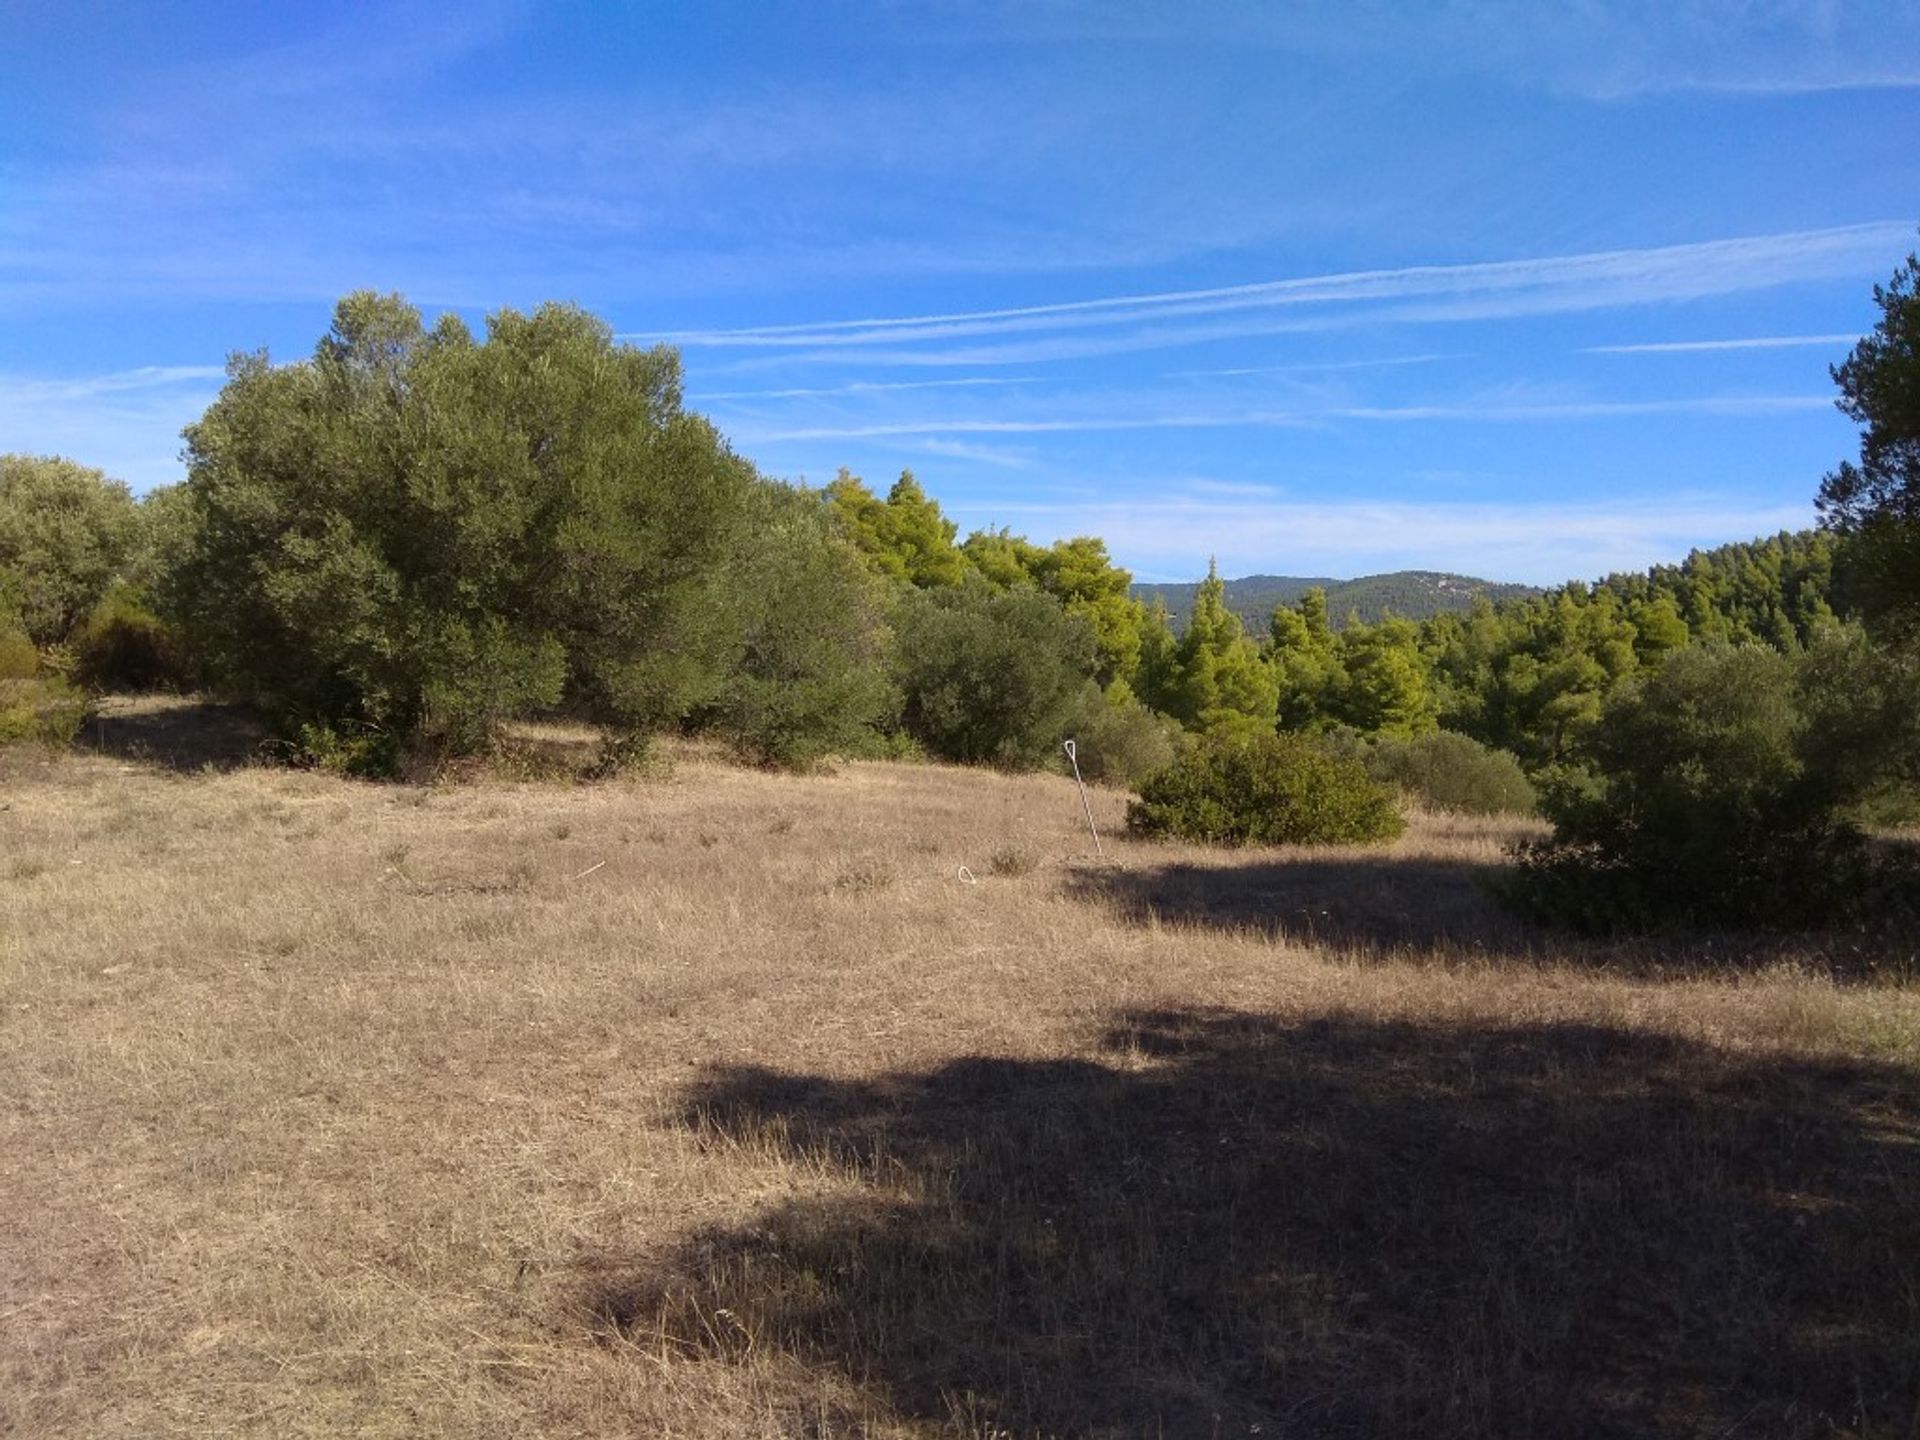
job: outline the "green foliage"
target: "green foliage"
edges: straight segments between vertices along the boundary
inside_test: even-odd
[[[1217,568],[1210,564],[1208,579],[1197,593],[1188,626],[1174,649],[1159,699],[1167,712],[1191,728],[1201,731],[1271,729],[1277,712],[1279,692],[1275,675],[1246,634],[1239,616],[1227,608]]]
[[[1538,806],[1536,792],[1515,757],[1506,752],[1489,749],[1468,737],[1439,730],[1414,737],[1383,737],[1365,746],[1361,756],[1368,771],[1377,780],[1397,787],[1420,804],[1433,809],[1470,814],[1532,814]]]
[[[888,713],[895,701],[885,668],[884,592],[853,547],[839,535],[818,496],[767,485],[755,493],[740,555],[730,573],[729,602],[735,611],[736,651],[712,718],[748,756],[764,764],[804,769],[830,754],[852,754],[864,748],[870,727]]]
[[[41,666],[38,650],[23,629],[7,623],[0,617],[0,680],[30,680],[39,674]]]
[[[1882,317],[1833,375],[1842,393],[1840,408],[1863,427],[1859,464],[1844,463],[1825,478],[1818,495],[1821,515],[1852,542],[1850,582],[1857,597],[1873,620],[1902,633],[1920,629],[1920,256],[1910,255],[1886,286],[1876,286],[1873,295]]]
[[[1146,777],[1169,766],[1176,756],[1182,733],[1177,722],[1146,707],[1122,685],[1116,684],[1104,692],[1093,693],[1073,729],[1080,772],[1087,781],[1132,788]]]
[[[32,679],[0,679],[0,747],[16,744],[34,744],[62,749],[73,742],[85,721],[88,707],[84,694],[60,677],[50,675]]]
[[[1201,737],[1171,766],[1147,779],[1129,810],[1128,825],[1135,833],[1227,844],[1334,844],[1365,843],[1393,838],[1403,827],[1390,791],[1373,780],[1357,760],[1337,755],[1306,736],[1227,731]]]
[[[401,735],[367,724],[347,721],[336,724],[308,722],[297,727],[292,756],[297,764],[348,777],[366,779],[391,779],[399,773],[406,753]]]
[[[1328,622],[1325,590],[1315,587],[1308,590],[1294,609],[1282,604],[1274,609],[1269,621],[1267,655],[1276,679],[1278,724],[1285,730],[1325,729],[1339,712],[1347,676]]]
[[[898,613],[895,670],[903,700],[903,726],[934,755],[950,760],[1026,768],[1049,763],[1083,701],[1098,659],[1093,637],[1083,622],[1068,615],[1053,597],[1026,588],[997,593],[978,579],[969,585],[927,591],[908,597]]]
[[[39,654],[26,632],[13,624],[0,623],[0,747],[27,743],[61,748],[71,744],[86,719],[87,707],[85,696],[60,676],[44,673]]]
[[[1847,636],[1837,636],[1798,658],[1756,644],[1694,647],[1675,653],[1659,671],[1626,687],[1610,700],[1590,742],[1591,782],[1551,784],[1542,799],[1556,829],[1552,841],[1526,850],[1511,895],[1529,913],[1592,931],[1638,931],[1670,926],[1772,927],[1827,924],[1862,916],[1875,889],[1887,881],[1844,811],[1886,767],[1868,761],[1837,727],[1834,688],[1873,683],[1861,668],[1879,663]],[[1890,688],[1883,702],[1900,703]]]
[[[126,570],[139,545],[140,513],[126,485],[68,459],[0,454],[0,596],[38,647],[62,643],[76,624]]]
[[[124,582],[114,585],[73,631],[70,641],[74,678],[92,690],[143,691],[184,688],[191,682],[191,668],[178,633],[149,609],[139,591]]]
[[[718,692],[729,647],[721,572],[754,477],[704,420],[683,412],[677,356],[616,345],[603,323],[564,305],[493,315],[482,343],[450,316],[428,333],[404,300],[361,293],[344,299],[310,363],[273,366],[264,355],[236,357],[221,396],[188,434],[184,538],[162,596],[219,679],[282,713],[333,727],[361,725],[455,752],[483,748],[503,719],[562,703],[625,728],[677,720]]]
[[[1390,619],[1377,626],[1349,625],[1339,638],[1338,654],[1345,681],[1334,696],[1339,720],[1366,733],[1404,737],[1430,732],[1436,727],[1435,707],[1426,664],[1419,650],[1417,630],[1407,621]]]
[[[961,584],[971,572],[968,558],[954,543],[957,527],[943,516],[937,503],[927,496],[910,471],[903,471],[883,502],[871,493],[860,479],[843,469],[824,491],[848,538],[879,575],[923,589]]]
[[[1147,611],[1132,595],[1131,574],[1113,564],[1103,541],[1095,537],[1074,537],[1043,548],[1005,530],[974,532],[960,548],[976,572],[997,590],[1030,584],[1059,599],[1068,613],[1084,620],[1094,635],[1099,655],[1097,678],[1103,684],[1132,681],[1139,673]]]

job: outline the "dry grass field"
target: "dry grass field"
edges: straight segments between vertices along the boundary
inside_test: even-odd
[[[1517,829],[1427,816],[1381,851],[1217,853],[1114,839],[1094,862],[1069,781],[867,763],[806,779],[753,773],[689,751],[658,773],[594,785],[490,779],[420,789],[223,763],[238,739],[183,706],[126,709],[82,756],[0,758],[0,1433],[22,1436],[627,1436],[1920,1435],[1920,1017],[1911,956],[1842,939],[1761,949],[1724,938],[1658,947],[1575,945],[1503,921],[1476,887]],[[1096,815],[1117,832],[1124,797],[1098,793]]]

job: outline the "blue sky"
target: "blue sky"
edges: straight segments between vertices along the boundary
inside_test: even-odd
[[[1544,582],[1681,557],[1688,548],[1810,523],[1817,479],[1855,443],[1826,371],[1876,316],[1870,293],[1915,246],[1920,186],[1920,5],[1828,3],[1108,3],[162,6],[13,2],[0,11],[0,449],[68,453],[144,487],[180,476],[178,430],[210,400],[231,350],[303,357],[348,289],[398,289],[430,311],[577,301],[632,339],[681,345],[690,399],[769,473],[823,484],[844,464],[881,488],[908,465],[965,528],[1004,524],[1040,539],[1097,532],[1142,579],[1190,578],[1216,554],[1224,571],[1349,575],[1414,565]]]

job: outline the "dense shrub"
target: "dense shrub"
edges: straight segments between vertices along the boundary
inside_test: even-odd
[[[1643,931],[1669,926],[1760,928],[1821,925],[1872,917],[1899,900],[1905,882],[1844,815],[1883,768],[1868,763],[1838,727],[1834,687],[1855,690],[1863,703],[1872,699],[1874,654],[1837,635],[1796,658],[1759,646],[1706,646],[1676,652],[1656,674],[1627,688],[1609,703],[1590,740],[1591,775],[1581,783],[1565,780],[1547,786],[1542,801],[1556,828],[1552,840],[1524,848],[1508,894],[1525,913],[1590,931]]]
[[[13,612],[31,640],[42,647],[60,644],[134,559],[141,531],[141,514],[127,487],[98,471],[61,458],[0,455],[0,604]]]
[[[885,669],[884,587],[836,526],[820,498],[780,486],[763,486],[753,496],[740,557],[733,568],[727,598],[734,617],[734,651],[722,694],[709,717],[748,758],[767,764],[802,770],[831,754],[853,755],[867,748],[871,727],[893,709],[894,693]]]
[[[967,585],[910,593],[898,613],[895,672],[901,690],[903,727],[935,756],[954,761],[1030,768],[1050,762],[1086,696],[1098,659],[1091,630],[1050,596],[1029,588],[996,593],[982,580]]]
[[[6,622],[6,617],[0,615],[0,680],[32,679],[40,673],[41,665],[38,651],[24,630]]]
[[[1363,759],[1369,773],[1376,779],[1398,787],[1420,804],[1435,809],[1471,814],[1534,813],[1538,797],[1517,759],[1508,752],[1491,749],[1466,736],[1444,731],[1409,738],[1381,737],[1365,747]]]
[[[0,623],[0,746],[28,743],[62,747],[72,743],[86,717],[86,697],[63,678],[43,672],[39,654],[23,629]]]
[[[181,639],[175,630],[151,611],[134,588],[121,583],[112,587],[72,633],[69,643],[75,680],[94,690],[142,691],[186,688],[192,679]]]
[[[1341,844],[1387,840],[1399,834],[1403,825],[1390,791],[1372,779],[1358,761],[1335,754],[1306,736],[1228,731],[1199,738],[1174,764],[1147,779],[1128,813],[1128,825],[1134,832],[1229,844]]]
[[[1090,692],[1084,712],[1073,729],[1080,774],[1089,781],[1130,788],[1173,763],[1183,733],[1177,722],[1148,708],[1119,686],[1104,692]]]

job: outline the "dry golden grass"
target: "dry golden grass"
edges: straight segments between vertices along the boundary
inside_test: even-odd
[[[166,763],[196,717],[153,705],[122,716],[154,754],[0,759],[0,1432],[26,1436],[567,1435],[1912,1434],[1920,1415],[1920,997],[1847,948],[1568,947],[1503,922],[1474,888],[1515,827],[1424,816],[1384,851],[1223,854],[1119,839],[1093,864],[1070,783],[927,767],[852,765],[829,777],[781,778],[682,754],[670,772],[618,783],[377,787],[258,767],[187,773]],[[1095,794],[1102,827],[1117,833],[1124,797]]]

